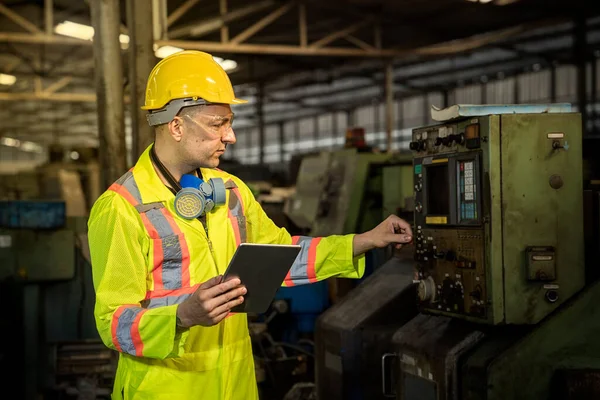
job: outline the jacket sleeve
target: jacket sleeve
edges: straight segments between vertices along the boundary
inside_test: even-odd
[[[262,207],[256,200],[247,186],[241,182],[236,183],[243,188],[244,196],[244,201],[248,206],[246,207],[248,236],[249,241],[257,243],[292,244],[297,244],[301,246],[301,251],[284,281],[282,286],[292,286],[312,283],[332,277],[360,279],[363,275],[365,267],[365,254],[355,257],[353,255],[353,242],[354,234],[342,235],[335,235],[324,237],[291,236],[286,229],[277,227],[273,221],[267,216]]]
[[[146,286],[147,266],[146,256],[150,244],[139,215],[136,210],[117,194],[108,192],[97,201],[92,209],[88,224],[88,237],[92,264],[93,280],[96,297],[94,314],[98,332],[105,345],[120,352],[132,355],[153,358],[163,358],[176,356],[182,353],[187,331],[180,333],[176,332],[176,305],[146,309],[142,305],[147,290]]]

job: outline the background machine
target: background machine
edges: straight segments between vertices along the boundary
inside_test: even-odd
[[[387,307],[376,321],[348,324],[359,312],[349,314],[344,302],[333,307],[321,317],[317,334],[322,342],[317,355],[317,387],[320,397],[334,398],[373,399],[389,397],[404,400],[461,400],[597,398],[598,390],[592,382],[597,381],[600,349],[595,338],[600,328],[600,286],[586,274],[585,254],[584,241],[584,182],[582,156],[582,132],[580,114],[568,112],[532,114],[526,106],[513,106],[476,115],[464,116],[432,126],[415,129],[412,138],[414,190],[414,252],[411,260],[392,259],[377,272],[382,274],[395,264],[394,273],[411,270],[412,280],[398,279],[392,299],[416,289],[416,295],[399,303],[388,302],[379,309]],[[366,366],[377,358],[382,369],[378,388],[369,387],[351,355],[362,349],[373,349],[361,355]],[[377,347],[364,337],[368,328],[388,333],[379,336]],[[381,328],[383,323],[397,325],[393,334]],[[346,325],[335,323],[346,312]],[[341,383],[336,387],[330,383],[335,379]],[[359,290],[348,297],[361,296]]]

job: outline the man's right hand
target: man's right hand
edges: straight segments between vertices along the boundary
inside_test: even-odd
[[[246,288],[241,286],[241,281],[237,278],[231,279],[222,283],[222,276],[217,276],[201,284],[197,290],[187,299],[178,306],[177,315],[180,321],[180,326],[187,328],[195,325],[208,326],[212,326],[217,324],[227,316],[232,308],[240,304],[244,301],[243,295],[246,294]]]

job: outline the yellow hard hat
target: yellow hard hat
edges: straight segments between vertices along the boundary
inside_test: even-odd
[[[147,118],[151,126],[169,122],[183,107],[209,103],[232,104],[242,104],[248,101],[236,98],[230,79],[222,67],[213,59],[212,55],[201,51],[185,50],[173,54],[163,59],[154,67],[149,76],[146,89],[145,104],[142,109],[151,111]]]

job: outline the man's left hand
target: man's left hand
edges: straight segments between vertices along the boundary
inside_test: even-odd
[[[395,215],[390,215],[389,217],[373,229],[362,234],[355,235],[353,243],[354,247],[353,252],[355,256],[362,254],[374,248],[383,248],[393,244],[396,249],[400,249],[405,244],[412,242],[412,231],[410,225],[404,220]]]

